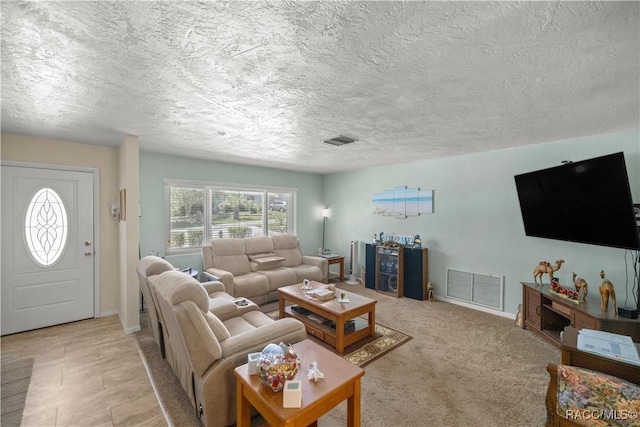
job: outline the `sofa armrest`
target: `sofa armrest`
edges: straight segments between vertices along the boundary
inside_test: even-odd
[[[205,288],[206,292],[210,295],[217,292],[226,292],[225,286],[224,285],[221,281],[217,280],[213,280],[211,281],[203,282],[201,283],[204,288]]]
[[[185,301],[180,304],[183,310],[175,312],[177,325],[181,332],[182,337],[171,337],[173,341],[171,346],[179,346],[183,343],[185,352],[196,375],[202,376],[209,366],[223,355],[221,346],[197,305],[191,301]]]
[[[550,376],[549,383],[545,399],[545,403],[547,414],[546,423],[545,425],[549,427],[553,426],[558,425],[557,419],[558,417],[556,410],[557,406],[557,365],[550,362],[547,366],[547,370]]]
[[[250,350],[254,350],[259,347],[258,351],[262,350],[267,344],[274,343],[285,342],[285,344],[289,344],[293,342],[298,342],[306,338],[306,331],[302,322],[292,318],[283,318],[262,326],[250,331],[233,336],[221,342],[222,354],[223,358],[229,357],[233,354]]]
[[[238,312],[238,306],[231,299],[223,298],[214,298],[209,300],[209,311],[220,319],[222,320],[231,317]]]
[[[305,264],[312,265],[317,267],[321,269],[323,279],[325,282],[328,281],[328,260],[325,258],[317,256],[311,256],[307,255],[302,257],[302,262]]]
[[[225,288],[225,292],[229,293],[230,295],[234,296],[234,278],[233,274],[228,271],[220,269],[214,268],[210,268],[203,272],[204,276],[207,280],[214,281],[218,281],[222,282]]]

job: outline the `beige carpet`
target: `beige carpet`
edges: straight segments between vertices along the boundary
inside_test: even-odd
[[[33,366],[33,357],[26,357],[18,358],[11,356],[2,355],[1,364],[1,406],[0,425],[4,427],[20,426],[22,419],[27,394],[31,378]]]
[[[376,322],[375,329],[375,336],[366,338],[346,347],[344,353],[344,359],[359,367],[364,367],[375,360],[397,347],[409,341],[412,337],[399,331],[393,329],[380,324]],[[334,348],[313,336],[309,335],[309,338],[322,345],[326,348],[335,352]],[[273,319],[279,318],[279,310],[275,310],[265,313]]]
[[[376,321],[412,336],[411,340],[367,365],[362,382],[362,426],[416,426],[421,425],[444,426],[543,426],[546,418],[545,395],[548,382],[547,363],[560,363],[560,351],[531,332],[518,328],[513,320],[442,302],[432,302],[386,296],[358,285],[338,285],[377,300]],[[149,363],[154,376],[162,377],[156,383],[165,400],[165,406],[175,425],[186,426],[199,425],[178,382],[169,378],[172,374],[165,361]],[[320,427],[345,425],[347,403],[342,403],[319,420]],[[137,335],[140,341],[151,339],[151,345],[140,344],[144,352],[159,354],[143,321],[143,331]],[[275,309],[277,305],[263,307],[265,312]]]

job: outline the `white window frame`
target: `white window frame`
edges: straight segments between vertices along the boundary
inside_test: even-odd
[[[210,206],[211,202],[208,195],[210,190],[258,192],[264,193],[263,201],[262,218],[263,224],[267,224],[268,208],[268,198],[265,196],[269,193],[290,193],[290,205],[287,209],[287,227],[289,234],[297,234],[297,196],[298,188],[292,187],[264,186],[259,186],[243,184],[216,182],[163,178],[164,194],[164,199],[163,203],[164,207],[164,246],[165,254],[170,255],[200,253],[203,246],[182,248],[170,248],[171,226],[170,191],[171,187],[190,187],[205,190],[205,197],[204,206]],[[209,245],[212,239],[211,230],[211,214],[210,209],[204,209],[204,219],[205,225],[204,230],[203,245]]]

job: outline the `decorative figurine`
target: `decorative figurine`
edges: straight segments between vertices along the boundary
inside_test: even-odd
[[[523,328],[523,319],[522,308],[522,304],[519,304],[518,306],[518,310],[516,318],[516,326]]]
[[[600,286],[599,290],[601,295],[602,305],[601,307],[602,311],[607,311],[608,307],[609,299],[612,299],[613,303],[613,308],[614,314],[617,313],[617,305],[615,291],[614,287],[611,281],[605,279],[605,274],[602,269],[599,276],[604,280]]]
[[[435,299],[435,284],[431,282],[427,282],[427,286],[426,284],[427,290],[427,300],[430,301],[434,301]]]
[[[577,277],[577,276],[574,271],[573,276],[573,280],[575,288],[578,294],[578,299],[585,302],[588,291],[588,285],[586,281],[582,278]]]
[[[543,285],[542,280],[542,275],[546,273],[549,275],[550,284],[553,280],[553,273],[561,268],[561,264],[565,262],[563,259],[558,259],[555,264],[555,266],[551,266],[549,262],[545,261],[541,261],[536,267],[533,273],[534,281],[537,285],[537,278],[540,278],[540,285]]]
[[[413,242],[415,248],[421,248],[421,239],[419,235],[415,235]]]

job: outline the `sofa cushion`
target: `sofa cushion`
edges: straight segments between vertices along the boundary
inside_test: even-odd
[[[228,329],[231,336],[234,336],[251,331],[261,326],[273,323],[275,321],[260,311],[252,311],[240,316],[228,319],[224,323],[225,327]]]
[[[271,237],[263,236],[258,237],[252,237],[244,239],[246,254],[249,255],[265,253],[273,253],[273,242]]]
[[[302,263],[302,255],[298,247],[298,241],[296,235],[276,235],[272,237],[275,254],[286,259],[283,264],[286,267],[290,267],[298,265]]]
[[[197,305],[199,309],[205,312],[209,310],[209,297],[204,289],[198,281],[189,275],[177,270],[171,270],[163,273],[156,277],[159,279],[151,278],[157,286],[170,288],[170,302],[173,306],[185,301],[192,301]]]
[[[322,270],[318,267],[306,264],[301,264],[289,268],[295,272],[297,279],[297,283],[301,283],[305,279],[321,282],[324,280],[323,274]]]
[[[214,253],[219,256],[226,256],[233,255],[246,254],[246,249],[244,239],[232,238],[222,238],[218,239],[211,240],[211,246]]]
[[[258,273],[263,275],[267,277],[269,282],[269,290],[271,291],[276,290],[280,287],[286,286],[294,284],[299,283],[296,273],[292,268],[284,267],[281,267],[272,269],[259,271]]]
[[[264,295],[268,293],[269,287],[268,279],[263,275],[253,272],[234,277],[234,297],[245,297],[250,299],[255,296]]]
[[[170,263],[165,260],[161,258],[157,258],[150,261],[144,268],[146,277],[163,273],[163,272],[167,271],[176,270]]]
[[[223,323],[223,322],[210,312],[206,312],[206,320],[214,335],[219,342],[223,341],[231,336],[228,330]]]
[[[244,239],[224,238],[211,241],[213,263],[216,269],[226,270],[235,276],[241,275],[251,271],[250,263],[245,251],[245,246]]]

